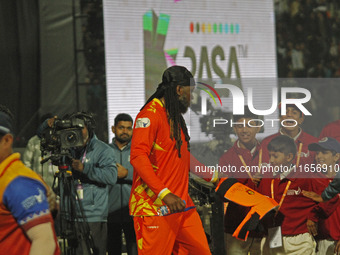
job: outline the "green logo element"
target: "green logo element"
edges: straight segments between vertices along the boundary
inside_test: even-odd
[[[143,25],[144,47],[144,61],[145,83],[145,95],[146,99],[150,97],[154,92],[156,87],[159,82],[159,78],[167,67],[167,61],[169,61],[171,65],[175,65],[175,62],[178,50],[176,49],[164,50],[164,46],[168,30],[169,23],[170,19],[169,15],[161,13],[158,18],[156,13],[152,10],[146,12],[143,16]]]

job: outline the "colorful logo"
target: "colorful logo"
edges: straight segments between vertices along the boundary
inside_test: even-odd
[[[206,87],[206,88],[203,88],[197,86],[197,89],[203,90],[205,92],[211,97],[215,104],[216,106],[217,104],[215,98],[212,93],[209,90],[205,89],[207,88],[209,89],[214,92],[214,93],[219,100],[222,107],[222,102],[220,97],[216,90],[211,86],[205,83],[201,82],[197,82],[197,84],[199,84]]]
[[[247,190],[246,192],[250,195],[254,195],[256,193],[252,190]]]
[[[240,32],[240,25],[237,23],[224,23],[226,24],[218,23],[211,23],[199,22],[193,23],[195,22],[190,22],[189,28],[191,33],[193,33],[200,34],[198,33],[207,34],[213,34],[211,33],[218,34],[239,34]]]
[[[149,127],[151,123],[149,118],[145,118],[147,117],[143,118],[139,118],[137,119],[135,128],[145,128]]]

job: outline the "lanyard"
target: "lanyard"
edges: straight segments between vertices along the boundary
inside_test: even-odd
[[[253,178],[247,167],[247,165],[244,160],[242,156],[243,155],[239,155],[238,153],[239,158],[241,161],[246,170],[246,171],[249,176],[252,181],[253,179]],[[262,147],[259,152],[259,160],[258,169],[260,170],[262,163]]]
[[[296,167],[298,167],[300,162],[301,153],[303,145],[303,143],[300,143],[299,146],[297,158],[296,165]]]
[[[280,209],[287,194],[289,187],[291,183],[291,181],[288,181],[288,182],[285,189],[280,201],[279,204],[278,210],[276,211],[275,216],[276,216]],[[271,184],[271,193],[272,199],[274,199],[275,201],[274,196],[274,179],[272,179]]]
[[[84,164],[86,157],[87,150],[86,148],[82,158],[81,162]]]

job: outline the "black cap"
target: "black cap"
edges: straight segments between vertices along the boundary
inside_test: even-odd
[[[0,134],[14,133],[13,130],[13,126],[12,121],[10,117],[10,116],[3,112],[0,112]]]
[[[164,71],[162,78],[162,84],[167,85],[171,83],[177,86],[177,85],[186,86],[195,86],[195,82],[193,78],[193,76],[190,71],[188,71],[185,67],[181,66],[171,66]]]
[[[316,143],[309,144],[308,147],[309,150],[312,151],[329,150],[334,151],[338,153],[340,153],[340,144],[336,139],[329,137],[324,137]]]

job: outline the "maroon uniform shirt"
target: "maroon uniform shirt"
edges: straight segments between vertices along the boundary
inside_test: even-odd
[[[281,226],[282,235],[286,235],[286,236],[302,234],[308,232],[307,225],[307,219],[312,209],[318,205],[322,208],[321,210],[329,213],[335,210],[334,205],[337,201],[337,198],[324,203],[319,204],[311,199],[304,196],[303,197],[302,190],[311,191],[321,194],[322,192],[328,184],[328,180],[321,177],[325,177],[320,174],[314,174],[316,178],[302,178],[305,176],[297,170],[296,171],[292,170],[285,178],[263,178],[260,183],[259,188],[259,192],[270,197],[274,196],[276,202],[280,203],[289,181],[290,181],[290,184],[283,202],[275,219],[270,221],[267,227],[276,226]],[[273,194],[272,194],[272,182],[273,184]]]
[[[311,210],[311,211],[308,218],[313,221],[318,223],[318,233],[317,238],[320,239],[327,239],[340,240],[340,200],[335,197],[336,200],[332,199],[334,203],[334,207],[332,208],[325,208],[328,209],[329,210],[325,211],[324,210],[326,209],[321,206],[323,204],[321,203],[319,204]],[[332,181],[334,179],[329,177],[328,182],[328,183]]]
[[[247,149],[240,148],[237,140],[231,148],[220,157],[219,166],[223,167],[223,166],[227,167],[229,165],[236,169],[236,173],[228,173],[228,178],[235,178],[241,183],[257,191],[257,188],[250,178],[246,172],[241,172],[241,167],[245,167],[239,156],[240,155],[243,159],[247,166],[259,166],[259,158],[261,147],[259,143],[257,144],[255,148],[251,151]],[[224,219],[224,228],[226,233],[232,234],[243,220],[249,211],[249,208],[244,207],[236,204],[232,202],[229,202],[226,213]],[[258,236],[256,233],[250,232],[249,236]]]

